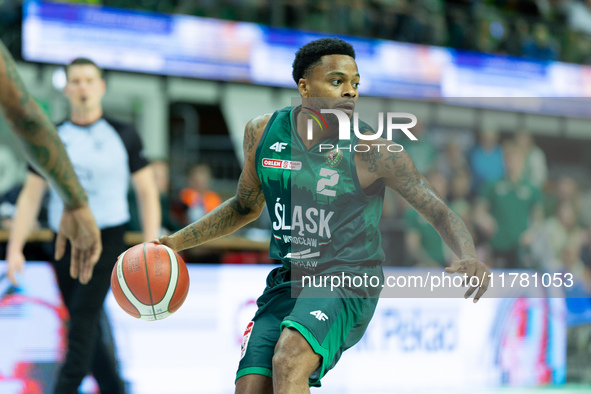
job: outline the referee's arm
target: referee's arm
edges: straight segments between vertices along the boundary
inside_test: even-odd
[[[132,174],[132,180],[140,211],[142,221],[143,237],[144,242],[149,242],[158,238],[161,224],[161,209],[155,177],[152,166],[148,165]]]
[[[444,269],[448,273],[466,274],[470,278],[476,276],[480,281],[477,286],[470,287],[464,297],[468,298],[478,287],[478,291],[474,297],[474,302],[478,301],[488,287],[490,274],[486,266],[478,260],[473,240],[471,235],[462,219],[447,206],[444,200],[429,183],[426,178],[418,172],[412,160],[406,151],[389,152],[380,155],[376,148],[371,157],[375,158],[375,170],[384,181],[386,186],[396,191],[437,230],[443,240],[460,259],[452,262],[451,266]]]

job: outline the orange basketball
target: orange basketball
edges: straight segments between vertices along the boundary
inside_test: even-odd
[[[181,257],[171,249],[166,246],[152,243],[143,243],[129,249],[119,256],[118,260],[112,272],[111,285],[114,296],[121,308],[134,317],[144,320],[156,320],[163,319],[176,311],[183,303],[188,293],[189,285],[189,277],[187,268]]]

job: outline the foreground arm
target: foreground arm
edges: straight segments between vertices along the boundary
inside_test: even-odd
[[[213,239],[221,237],[231,233],[244,226],[257,218],[261,213],[265,203],[262,186],[255,169],[255,153],[263,131],[268,120],[268,116],[263,116],[250,121],[246,128],[243,147],[245,160],[245,164],[239,180],[236,195],[222,204],[199,220],[169,236],[160,238],[158,242],[166,245],[177,251],[188,249]]]
[[[367,156],[368,160],[375,160],[376,164],[375,168],[379,177],[384,178],[386,185],[399,193],[415,209],[438,231],[444,241],[461,260],[452,263],[451,267],[446,268],[446,272],[465,274],[470,278],[476,275],[482,282],[480,288],[474,298],[475,303],[487,289],[489,280],[489,272],[485,265],[478,260],[472,237],[462,219],[450,209],[422,175],[417,171],[411,158],[405,151],[394,153],[386,151],[382,153],[376,152],[372,155]],[[475,291],[477,287],[470,287],[465,296],[467,298]]]
[[[56,241],[56,258],[62,258],[64,251],[66,238],[70,240],[72,247],[71,274],[74,279],[80,275],[81,283],[87,283],[92,274],[92,270],[102,250],[100,234],[88,205],[86,194],[80,185],[61,141],[54,126],[25,88],[18,74],[13,60],[5,46],[0,41],[0,111],[6,118],[10,126],[18,137],[30,162],[47,178],[63,200],[66,208],[63,215]]]
[[[61,141],[54,126],[25,88],[18,74],[13,60],[5,47],[0,42],[0,110],[19,139],[29,160],[49,181],[58,192],[63,200],[67,208],[74,209],[84,206],[87,201],[86,194],[80,185]]]

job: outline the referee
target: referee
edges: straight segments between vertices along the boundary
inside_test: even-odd
[[[124,238],[125,225],[130,219],[127,196],[130,177],[137,195],[142,218],[144,241],[150,241],[158,237],[161,215],[158,194],[152,169],[144,156],[140,138],[133,126],[104,118],[101,101],[105,93],[105,82],[102,77],[102,71],[91,60],[78,58],[66,67],[67,82],[64,91],[71,105],[70,119],[58,125],[58,133],[65,146],[79,180],[88,195],[89,205],[99,227],[104,248],[101,257],[95,267],[92,279],[87,285],[82,285],[71,278],[69,273],[68,256],[54,262],[59,288],[70,314],[70,321],[66,359],[59,373],[54,393],[65,394],[78,392],[78,388],[87,373],[92,372],[98,382],[101,393],[123,393],[124,389],[111,353],[105,343],[101,340],[102,332],[99,322],[105,297],[109,289],[111,272],[119,254],[126,249]],[[21,270],[25,262],[23,247],[39,211],[46,186],[45,180],[31,167],[30,172],[18,199],[17,210],[7,249],[7,260],[11,279],[15,282],[14,273]],[[56,232],[64,206],[53,187],[50,191],[48,218],[50,227]]]

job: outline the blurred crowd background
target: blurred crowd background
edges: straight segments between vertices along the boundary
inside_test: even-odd
[[[557,60],[591,65],[591,1],[585,0],[339,0],[145,0],[138,1],[124,0],[75,0],[70,2],[111,6],[260,23],[275,26],[376,38],[421,44],[441,46],[492,53],[500,53],[542,60]],[[17,38],[20,19],[20,0],[4,0],[0,5],[0,32],[12,29],[12,45],[19,45]]]

